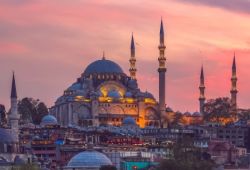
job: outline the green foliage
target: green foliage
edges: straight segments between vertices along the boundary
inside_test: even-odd
[[[40,170],[40,169],[37,165],[31,164],[23,164],[25,165],[15,166],[10,169],[12,170]]]
[[[0,105],[0,121],[1,119],[0,123],[0,127],[4,127],[6,125],[7,121],[7,114],[5,108],[5,106],[1,104]]]
[[[209,159],[208,160],[208,156],[204,157],[203,155],[204,155],[199,149],[194,147],[193,145],[193,141],[191,138],[187,137],[183,139],[168,147],[173,150],[173,155],[170,157],[161,161],[159,167],[155,169],[160,170],[202,170],[210,170],[214,167],[214,163]]]
[[[209,100],[208,101],[204,106],[204,111],[205,113],[204,118],[206,121],[217,120],[215,121],[219,122],[221,118],[228,119],[226,118],[231,118],[232,114],[232,110],[231,102],[229,98],[218,98]]]
[[[100,166],[100,170],[116,170],[118,169],[114,166],[110,165],[106,165],[101,167]]]
[[[48,112],[48,110],[45,104],[44,103],[39,101],[32,98],[26,98],[28,97],[24,98],[20,101],[18,103],[18,111],[20,115],[21,113],[21,123],[26,123],[31,122],[35,124],[40,124],[42,117],[46,115]]]

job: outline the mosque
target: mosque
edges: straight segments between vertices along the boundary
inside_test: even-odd
[[[15,165],[21,165],[26,163],[32,159],[32,155],[28,153],[24,153],[24,152],[20,146],[19,137],[19,124],[20,114],[18,114],[17,101],[17,93],[15,79],[14,73],[12,81],[10,101],[11,105],[10,112],[8,115],[7,119],[8,123],[6,127],[1,127],[0,130],[0,165],[1,169],[8,169],[8,167]]]
[[[237,86],[237,79],[238,81],[237,74],[236,59],[235,54],[234,54],[232,66],[231,73],[231,88],[230,93],[231,95],[230,102],[232,113],[236,115],[237,113],[237,108],[238,110],[237,103],[237,95],[238,91]],[[201,67],[200,80],[199,90],[200,92],[199,99],[200,113],[203,115],[205,111],[204,110],[204,106],[206,103],[205,88],[206,90],[205,83],[205,78],[204,73],[203,66]]]
[[[130,63],[129,76],[125,73],[119,65],[113,61],[106,59],[104,55],[101,59],[93,62],[89,64],[79,78],[69,87],[65,90],[62,96],[57,99],[54,106],[50,108],[50,113],[56,117],[61,126],[71,126],[75,125],[82,126],[91,126],[108,125],[120,126],[126,117],[132,117],[140,127],[144,127],[151,126],[158,127],[162,126],[161,121],[162,116],[166,113],[165,94],[165,80],[166,64],[165,51],[163,22],[161,21],[160,29],[159,56],[158,58],[159,66],[158,70],[159,74],[159,103],[151,93],[147,92],[142,92],[138,86],[136,76],[137,71],[136,67],[135,44],[133,35],[132,35],[130,51],[131,55],[129,61]]]

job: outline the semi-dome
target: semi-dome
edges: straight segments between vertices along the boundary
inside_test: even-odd
[[[166,112],[173,112],[173,110],[169,107],[167,107],[166,110]]]
[[[135,119],[133,117],[130,116],[126,117],[123,121],[123,125],[136,125]]]
[[[144,93],[144,97],[149,98],[155,99],[154,98],[154,96],[150,93],[147,91]]]
[[[50,114],[47,115],[42,118],[41,125],[56,125],[57,123],[57,119],[52,115],[48,115]]]
[[[128,92],[125,93],[125,97],[130,98],[132,97],[132,93],[128,91]]]
[[[80,153],[79,153],[72,158],[71,159],[68,163],[67,166],[67,168],[76,168],[87,167],[92,168],[96,167],[100,168],[101,166],[108,165],[112,165],[112,163],[108,157],[101,153],[96,151],[85,151]]]
[[[0,129],[0,134],[1,138],[0,139],[0,143],[14,143],[15,142],[15,138],[7,129],[1,128]]]
[[[197,117],[201,116],[200,112],[195,112],[194,111],[193,116]]]
[[[108,97],[115,98],[121,98],[122,97],[119,92],[115,90],[112,90],[108,92]]]
[[[79,83],[74,83],[67,89],[70,90],[78,90],[82,88],[82,85]]]
[[[99,60],[95,61],[88,65],[84,72],[84,75],[87,75],[95,73],[117,73],[119,74],[124,73],[121,67],[116,63],[110,60],[102,59],[103,60]]]
[[[187,112],[184,113],[184,116],[191,116],[191,113],[187,111]]]

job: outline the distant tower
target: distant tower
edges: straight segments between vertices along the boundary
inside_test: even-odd
[[[18,135],[19,125],[18,125],[20,117],[19,113],[18,115],[17,97],[16,85],[15,80],[15,76],[13,72],[12,84],[11,89],[11,109],[10,107],[11,112],[8,117],[8,121],[12,131],[13,132],[17,135]]]
[[[132,79],[136,79],[136,71],[137,71],[136,67],[135,63],[136,65],[135,51],[135,47],[133,35],[132,33],[131,44],[130,50],[131,52],[129,63],[130,61],[130,66],[129,73],[130,71],[130,76]]]
[[[164,32],[163,23],[161,19],[160,34],[160,43],[158,47],[159,48],[160,56],[158,57],[159,65],[158,71],[159,73],[159,107],[161,116],[163,116],[165,113],[166,108],[165,99],[165,76],[166,68],[165,61],[166,63],[165,53],[165,49],[166,47],[164,43]]]
[[[201,67],[200,80],[200,87],[199,85],[200,95],[199,99],[200,107],[200,113],[203,114],[204,114],[204,106],[206,98],[205,97],[205,88],[204,75],[203,66]]]
[[[231,101],[233,108],[233,110],[236,110],[237,108],[237,92],[238,94],[237,85],[237,79],[236,70],[237,72],[236,68],[236,64],[235,53],[234,55],[232,67],[232,71],[231,84]]]

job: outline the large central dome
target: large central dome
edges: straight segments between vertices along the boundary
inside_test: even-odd
[[[100,60],[95,61],[87,66],[87,67],[84,72],[84,75],[87,75],[95,73],[120,73],[118,74],[124,73],[122,69],[119,65],[112,61],[104,59]]]

